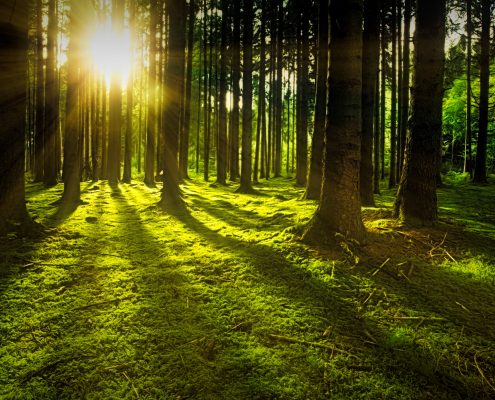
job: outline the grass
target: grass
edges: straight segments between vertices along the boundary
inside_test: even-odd
[[[487,399],[495,397],[495,239],[494,186],[472,186],[450,180],[439,192],[441,221],[436,228],[412,229],[399,226],[389,215],[394,193],[384,190],[377,207],[362,210],[370,239],[362,248],[342,240],[342,250],[308,247],[298,241],[298,233],[315,210],[315,202],[298,200],[303,193],[284,178],[257,185],[258,195],[234,194],[234,187],[213,187],[195,180],[183,186],[188,211],[169,214],[156,207],[160,189],[150,189],[139,183],[112,187],[103,182],[83,184],[83,204],[70,215],[59,215],[55,202],[61,195],[61,185],[48,190],[38,185],[28,185],[28,206],[33,215],[52,230],[37,238],[18,238],[12,235],[0,241],[0,399],[347,399]]]

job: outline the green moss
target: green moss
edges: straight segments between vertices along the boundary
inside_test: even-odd
[[[441,225],[433,230],[401,232],[389,215],[394,192],[385,190],[377,200],[380,209],[364,209],[364,217],[371,236],[368,246],[348,245],[348,251],[304,246],[296,239],[315,211],[315,202],[300,200],[302,191],[283,178],[257,185],[257,195],[234,194],[235,186],[215,187],[194,180],[182,186],[188,210],[168,213],[157,207],[161,192],[138,183],[111,187],[103,182],[82,185],[83,202],[71,215],[56,213],[61,185],[48,190],[39,185],[28,185],[28,207],[52,232],[34,239],[3,238],[0,248],[0,399],[133,398],[255,399],[444,398],[489,397],[493,395],[486,379],[493,385],[495,352],[493,291],[495,283],[493,243],[494,230],[488,205],[483,215],[478,204],[493,204],[494,189],[450,182],[439,192]]]

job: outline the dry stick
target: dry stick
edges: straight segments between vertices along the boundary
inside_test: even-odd
[[[368,296],[364,301],[362,304],[364,306],[372,297],[377,290],[376,287]]]
[[[390,258],[387,258],[372,274],[371,276],[375,276],[390,260]]]
[[[335,346],[332,346],[320,343],[314,342],[310,342],[290,337],[271,334],[269,334],[268,337],[274,340],[282,341],[283,342],[300,344],[318,347],[333,351],[335,351],[348,355],[357,359],[359,359],[360,358],[344,350],[336,348]]]
[[[136,388],[131,380],[125,372],[123,372],[124,377],[129,381],[135,393],[137,398],[139,399],[140,397]]]
[[[475,353],[474,358],[474,362],[477,369],[481,376],[488,385],[494,392],[495,390],[495,388],[491,383],[486,377],[483,371],[479,365],[477,361],[477,357],[478,353]]]
[[[438,317],[424,317],[404,316],[392,316],[388,318],[390,319],[399,320],[421,320],[428,321],[426,320],[435,321],[439,321],[444,320],[444,318]]]

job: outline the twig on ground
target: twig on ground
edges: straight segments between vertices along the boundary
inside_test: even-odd
[[[495,390],[495,388],[491,383],[486,377],[483,371],[479,365],[477,361],[477,357],[478,353],[475,353],[474,358],[474,360],[475,366],[479,373],[483,379],[494,392]]]
[[[375,276],[390,260],[390,258],[387,258],[372,274],[371,276]]]

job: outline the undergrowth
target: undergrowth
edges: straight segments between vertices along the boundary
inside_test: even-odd
[[[168,213],[156,206],[161,192],[138,183],[111,186],[103,182],[83,184],[82,204],[71,214],[61,214],[56,207],[63,187],[47,189],[35,184],[28,185],[28,208],[38,221],[51,228],[37,238],[19,238],[13,235],[0,240],[0,398],[5,399],[364,399],[487,399],[495,397],[495,209],[495,189],[491,186],[478,187],[450,180],[440,191],[440,223],[434,228],[415,229],[399,226],[391,217],[392,192],[384,190],[377,207],[362,210],[369,236],[368,245],[361,247],[342,241],[340,249],[307,247],[298,240],[298,232],[308,222],[317,204],[301,200],[302,191],[283,178],[258,185],[256,195],[233,194],[235,187],[213,187],[195,180],[182,186],[187,209]]]

